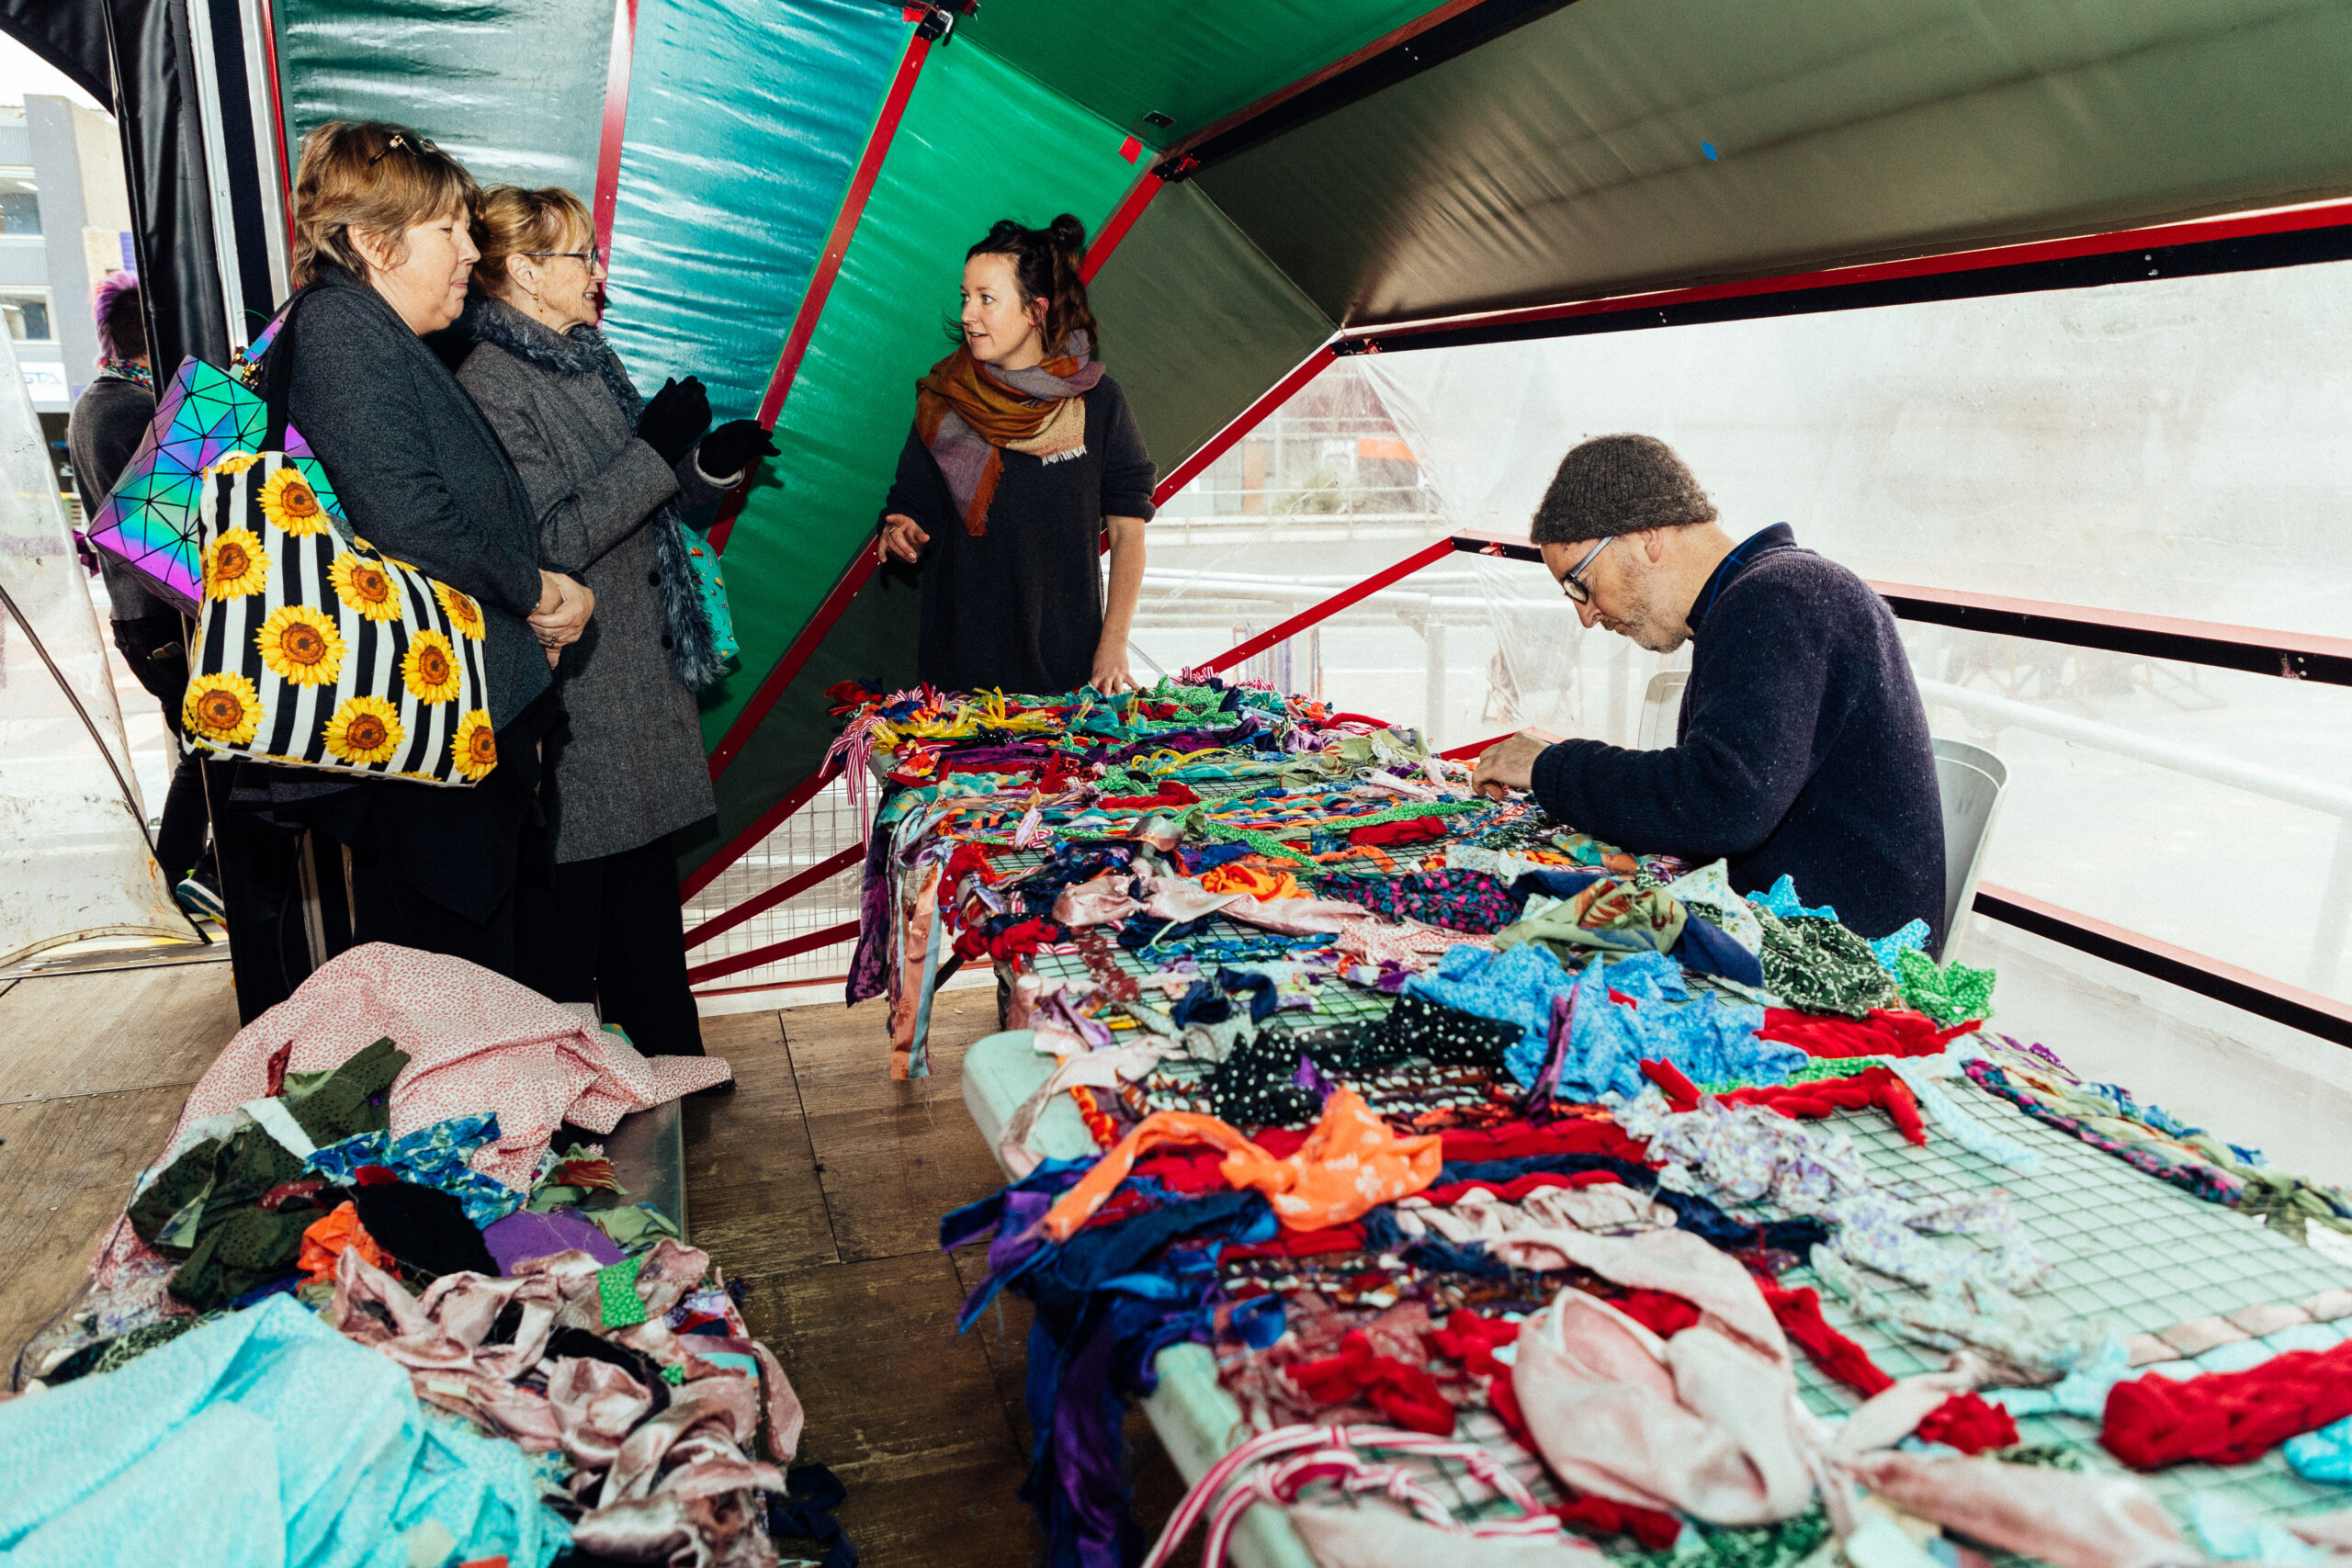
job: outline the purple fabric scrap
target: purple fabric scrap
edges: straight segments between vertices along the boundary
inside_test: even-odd
[[[625,1255],[607,1235],[574,1208],[560,1207],[547,1213],[522,1211],[492,1224],[482,1232],[483,1240],[503,1275],[511,1277],[519,1263],[571,1249],[585,1251],[605,1267],[620,1262]]]

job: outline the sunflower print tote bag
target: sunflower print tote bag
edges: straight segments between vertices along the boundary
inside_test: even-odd
[[[187,737],[209,751],[290,765],[467,787],[489,774],[497,761],[483,672],[481,610],[469,596],[380,553],[352,536],[322,466],[307,456],[236,450],[208,466],[200,505],[202,595],[198,646],[182,713]]]

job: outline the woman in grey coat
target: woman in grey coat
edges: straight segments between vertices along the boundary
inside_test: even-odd
[[[695,692],[722,672],[689,561],[684,512],[716,500],[774,446],[756,422],[735,421],[704,435],[710,411],[698,381],[671,382],[644,403],[599,332],[604,273],[587,209],[568,190],[489,189],[476,209],[475,345],[458,374],[514,460],[537,515],[539,555],[549,570],[575,575],[595,593],[595,616],[556,668],[569,726],[548,746],[548,864],[526,872],[517,916],[518,978],[559,1001],[591,1000],[646,1054],[701,1054],[698,1019],[687,984],[676,866],[668,836],[715,810]]]

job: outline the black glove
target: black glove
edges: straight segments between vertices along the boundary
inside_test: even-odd
[[[703,438],[695,460],[705,475],[720,479],[739,472],[758,457],[777,456],[779,451],[764,427],[751,420],[735,420],[718,426]]]
[[[640,415],[636,435],[654,448],[672,468],[683,460],[710,423],[711,415],[707,392],[697,378],[689,376],[684,381],[668,380],[647,403]]]

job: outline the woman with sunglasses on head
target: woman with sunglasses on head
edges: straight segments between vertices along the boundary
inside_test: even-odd
[[[1145,567],[1144,526],[1152,516],[1155,470],[1123,393],[1099,363],[1100,335],[1080,274],[1085,229],[1067,213],[1041,230],[1001,220],[967,253],[956,350],[917,383],[917,413],[881,518],[879,551],[920,569],[922,579],[918,667],[922,679],[943,689],[1055,694],[1090,684],[1105,693],[1133,688],[1126,645]],[[1104,536],[1110,549],[1107,594],[1099,563]]]
[[[671,380],[646,401],[599,331],[605,276],[588,209],[571,191],[493,186],[474,213],[480,302],[471,319],[475,345],[458,374],[512,455],[531,500],[541,558],[579,578],[596,594],[597,616],[557,669],[568,725],[550,740],[547,863],[526,868],[519,906],[520,979],[559,1001],[592,1000],[647,1054],[702,1054],[696,1010],[687,987],[677,874],[668,836],[715,811],[695,693],[723,672],[687,552],[701,540],[688,532],[684,513],[715,501],[775,448],[763,426],[742,419],[709,430],[710,405],[698,379]]]
[[[469,226],[481,192],[462,164],[410,129],[375,122],[331,121],[305,137],[295,180],[293,278],[302,287],[268,355],[265,374],[284,361],[288,417],[326,468],[355,534],[475,602],[498,764],[469,789],[394,780],[338,781],[313,773],[271,780],[272,811],[317,829],[348,848],[356,938],[448,953],[510,976],[515,972],[514,899],[522,834],[538,787],[539,741],[559,716],[545,645],[570,643],[591,623],[594,597],[574,578],[543,567],[535,512],[521,479],[476,405],[424,339],[460,316],[476,253]]]

